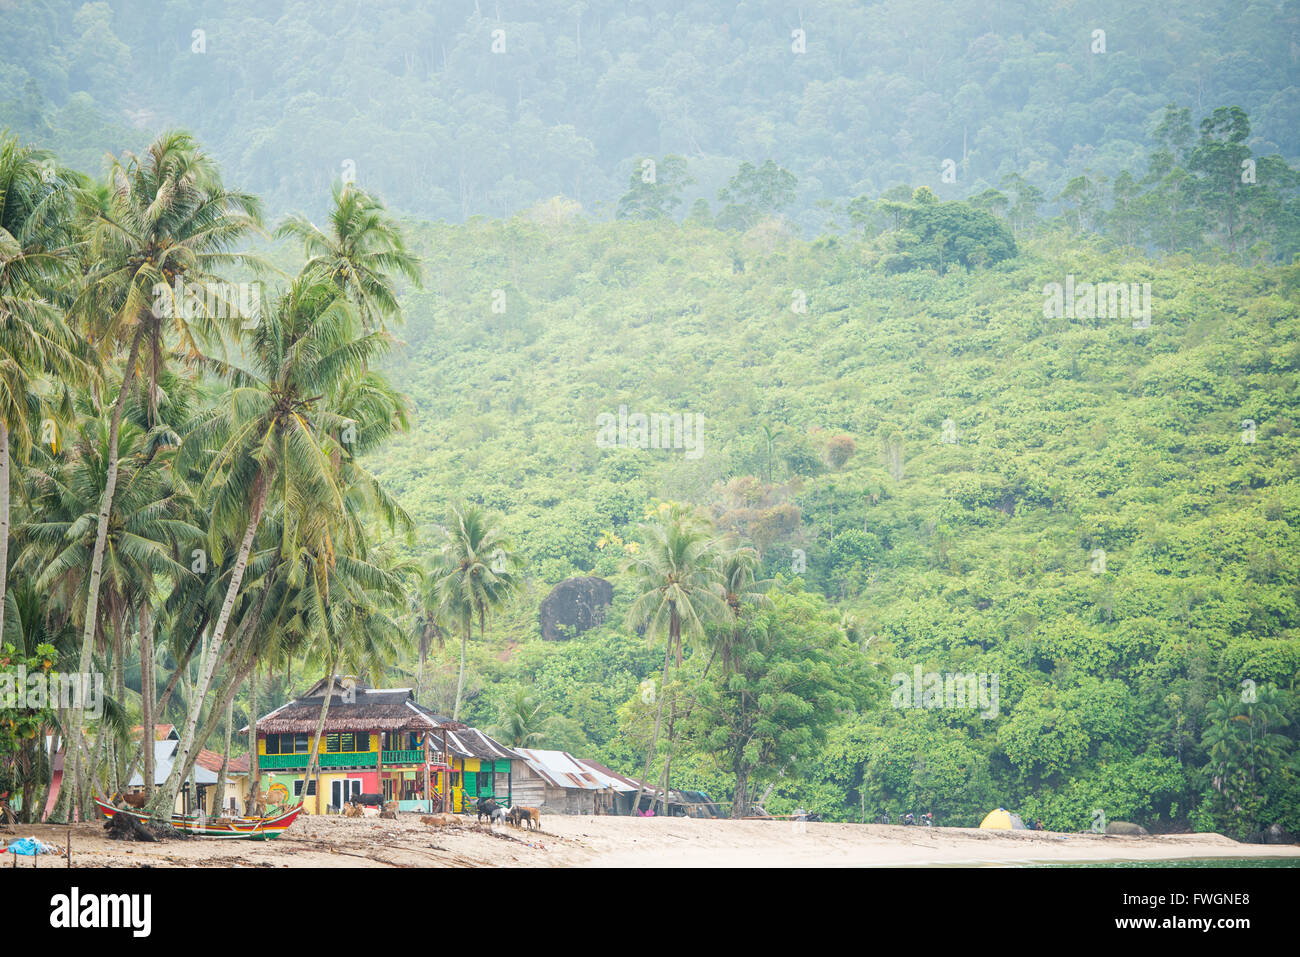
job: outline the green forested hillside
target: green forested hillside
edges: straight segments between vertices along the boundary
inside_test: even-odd
[[[549,585],[572,573],[615,574],[624,555],[601,540],[631,539],[653,500],[699,502],[762,548],[764,573],[791,579],[806,554],[802,581],[828,598],[885,687],[895,671],[986,672],[1000,675],[1000,716],[986,721],[967,712],[872,709],[840,722],[828,747],[795,759],[779,795],[843,818],[866,813],[932,807],[941,818],[970,821],[982,808],[1015,804],[1059,827],[1088,827],[1095,807],[1114,818],[1211,826],[1202,737],[1215,696],[1239,693],[1242,680],[1292,689],[1300,661],[1296,523],[1300,518],[1296,390],[1300,356],[1296,270],[1135,259],[1056,233],[1031,242],[1017,258],[985,271],[883,275],[864,266],[862,246],[833,238],[806,244],[769,225],[739,236],[687,225],[560,222],[541,211],[532,219],[412,229],[412,241],[427,263],[425,290],[405,297],[407,351],[392,372],[414,401],[414,428],[388,445],[373,467],[422,524],[436,522],[457,496],[498,511],[526,559],[532,588],[472,652],[470,715],[488,722],[516,684],[530,684],[558,721],[553,745],[588,749],[632,770],[638,749],[609,720],[655,663],[623,622],[625,586],[605,627],[560,647],[539,641],[535,607]],[[1151,283],[1150,327],[1129,318],[1044,318],[1044,285],[1083,281]],[[598,447],[597,415],[634,411],[702,415],[702,452]],[[710,790],[728,784],[702,753],[677,761]],[[1272,782],[1294,822],[1295,777]]]
[[[702,790],[742,814],[755,804],[849,821],[932,811],[941,824],[972,824],[999,804],[1065,830],[1117,819],[1251,836],[1275,823],[1300,834],[1300,398],[1300,16],[1294,3],[844,2],[491,3],[99,2],[0,3],[0,678],[27,667],[110,674],[107,717],[0,706],[0,799],[23,790],[28,814],[54,770],[39,741],[97,735],[62,811],[121,781],[156,718],[175,722],[190,753],[327,672],[413,687],[421,702],[518,745],[564,748],[659,785]],[[612,583],[613,606],[594,629],[544,641],[538,607],[557,582],[592,574]],[[984,699],[935,701],[929,676],[969,675]],[[184,785],[177,761],[158,807]]]

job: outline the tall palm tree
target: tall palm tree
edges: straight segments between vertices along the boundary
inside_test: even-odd
[[[128,352],[110,424],[108,474],[100,504],[95,542],[90,561],[80,660],[81,672],[89,670],[110,512],[117,485],[119,431],[127,397],[142,363],[148,380],[150,424],[156,419],[158,379],[174,350],[192,361],[201,357],[200,339],[215,340],[219,331],[206,307],[193,316],[187,308],[154,309],[157,290],[174,290],[178,278],[190,283],[221,282],[218,271],[250,260],[231,251],[238,242],[261,227],[260,201],[250,194],[226,190],[213,163],[188,134],[170,131],[157,138],[142,158],[128,153],[110,166],[108,195],[84,194],[83,208],[87,221],[88,273],[75,307],[93,336],[107,351],[125,343]],[[73,714],[73,736],[81,735],[82,723],[80,713]]]
[[[743,546],[725,550],[720,557],[720,575],[723,599],[726,603],[728,615],[713,632],[714,654],[720,654],[723,670],[730,673],[733,657],[745,639],[744,617],[747,610],[769,606],[771,602],[766,593],[773,580],[756,580],[755,574],[761,563],[757,551],[751,547]]]
[[[1266,684],[1255,689],[1255,696],[1248,699],[1241,693],[1221,694],[1207,706],[1205,729],[1200,739],[1209,759],[1206,769],[1224,815],[1243,836],[1256,828],[1265,803],[1265,787],[1270,776],[1278,770],[1285,759],[1290,743],[1286,736],[1276,732],[1290,723],[1280,705],[1282,698],[1275,685]]]
[[[70,329],[56,300],[58,283],[69,285],[74,274],[68,248],[74,240],[71,212],[73,189],[77,184],[72,175],[56,167],[50,154],[18,145],[16,138],[0,133],[0,610],[5,607],[10,529],[11,462],[14,450],[28,449],[40,439],[56,440],[53,434],[42,437],[36,426],[41,419],[38,389],[43,379],[58,378],[67,387],[87,384],[89,351],[84,341]],[[0,641],[3,641],[4,615],[0,611]]]
[[[707,624],[724,620],[729,613],[720,582],[711,527],[694,512],[679,505],[664,505],[654,521],[640,526],[645,540],[643,549],[625,565],[641,590],[625,617],[629,628],[644,629],[649,637],[667,639],[653,734],[633,808],[637,809],[659,740],[669,668],[675,650],[680,664],[684,639],[703,636]]]
[[[14,647],[20,656],[36,656],[38,647],[44,644],[53,645],[58,659],[69,657],[75,652],[77,633],[72,623],[50,613],[50,599],[36,589],[30,576],[17,577],[7,596],[8,609],[11,619],[6,642]],[[65,713],[52,703],[53,723],[37,730],[36,736],[20,746],[18,753],[0,757],[0,768],[9,760],[19,773],[15,789],[22,793],[22,810],[19,817],[24,823],[39,822],[49,802],[49,792],[53,785],[51,757],[45,746],[47,734],[58,736],[67,733],[62,721]],[[43,780],[46,786],[46,793],[38,799],[37,788]]]
[[[404,596],[402,575],[379,562],[373,563],[355,555],[328,555],[306,548],[301,555],[303,566],[302,586],[296,598],[302,609],[301,613],[315,639],[312,655],[325,665],[329,681],[326,687],[332,690],[342,665],[351,674],[365,674],[375,661],[395,660],[406,635],[389,612],[400,606]],[[320,740],[325,728],[333,696],[328,690],[324,696],[303,779],[302,793],[306,795],[313,770],[319,766]]]
[[[290,238],[301,242],[308,259],[304,270],[337,286],[358,306],[365,327],[382,326],[387,318],[398,316],[399,309],[391,275],[399,273],[418,286],[420,272],[417,258],[408,252],[396,223],[379,200],[356,185],[335,183],[333,187],[333,203],[327,231],[320,229],[300,214],[291,215],[276,230],[276,238]]]
[[[422,572],[417,576],[418,584],[412,594],[410,619],[417,657],[417,666],[415,696],[418,703],[422,695],[424,669],[434,644],[440,649],[444,648],[447,632],[437,591],[437,581],[430,573]]]
[[[220,535],[239,542],[220,610],[209,641],[208,658],[198,678],[171,774],[150,805],[157,814],[171,807],[179,787],[181,770],[190,759],[203,702],[218,664],[224,662],[227,630],[260,523],[272,495],[281,514],[280,555],[292,557],[317,523],[335,521],[344,511],[344,493],[332,459],[338,445],[331,437],[352,422],[335,413],[333,404],[347,384],[386,352],[393,339],[382,331],[362,332],[356,312],[336,288],[301,275],[249,335],[247,368],[207,359],[202,363],[231,383],[211,414],[188,433],[179,453],[178,469],[207,460],[202,496],[213,503],[210,538],[218,546]]]
[[[125,629],[133,621],[147,622],[156,580],[178,582],[192,573],[177,560],[180,553],[203,536],[201,530],[190,522],[193,507],[184,488],[173,484],[167,447],[158,445],[133,422],[125,422],[120,436],[128,451],[119,464],[119,486],[107,524],[105,558],[94,632],[99,650],[113,649],[115,698],[124,698],[123,666],[128,652]],[[28,496],[32,506],[30,518],[19,527],[22,546],[15,567],[33,579],[40,592],[51,597],[73,621],[83,610],[88,582],[85,572],[94,545],[95,517],[108,471],[108,424],[104,416],[84,418],[75,437],[47,466],[30,468]],[[60,794],[60,807],[77,808],[75,785]],[[152,741],[152,711],[147,708],[141,739]],[[142,649],[142,679],[147,677],[144,666],[152,650]],[[149,772],[153,747],[149,745],[146,768]],[[118,761],[114,769],[121,774],[125,767]],[[83,776],[89,779],[95,771],[91,767]]]
[[[503,606],[508,598],[519,589],[521,583],[516,571],[521,563],[511,546],[486,511],[475,506],[453,505],[444,531],[444,540],[432,572],[441,606],[447,619],[458,621],[462,628],[460,666],[452,720],[458,720],[463,695],[467,648],[474,619],[478,619],[481,638],[485,636],[486,616]]]

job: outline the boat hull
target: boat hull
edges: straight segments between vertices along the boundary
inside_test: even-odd
[[[271,840],[280,836],[293,822],[302,811],[303,805],[299,804],[278,815],[257,818],[211,819],[173,815],[168,823],[174,828],[194,836],[217,839]],[[123,814],[141,821],[149,821],[149,815],[143,812],[119,808],[95,798],[95,803],[107,819]]]

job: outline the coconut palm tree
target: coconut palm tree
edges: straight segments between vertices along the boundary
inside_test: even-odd
[[[203,535],[191,521],[193,505],[185,489],[174,484],[168,464],[170,452],[129,420],[119,434],[128,451],[119,465],[119,486],[107,524],[105,559],[94,633],[100,650],[113,649],[114,697],[125,699],[124,664],[129,651],[126,633],[130,623],[149,620],[149,603],[153,600],[156,580],[176,582],[192,574],[177,558]],[[105,416],[84,418],[74,440],[46,465],[29,469],[30,518],[18,528],[22,547],[14,567],[33,579],[37,588],[66,610],[63,614],[74,621],[84,607],[88,580],[84,573],[94,545],[95,517],[108,471],[108,423]],[[68,808],[78,807],[72,786],[59,797]],[[151,712],[141,731],[143,740],[152,740]],[[126,768],[120,760],[113,767],[120,776]]]
[[[5,642],[16,650],[19,656],[37,656],[37,649],[46,644],[53,646],[57,660],[74,655],[78,635],[71,622],[51,614],[49,597],[38,592],[31,577],[17,577],[7,596],[11,621]],[[33,737],[20,744],[17,753],[0,757],[0,769],[9,760],[16,773],[15,789],[23,794],[20,820],[26,823],[39,821],[47,806],[54,779],[50,753],[45,746],[47,734],[57,736],[65,733],[63,722],[65,712],[51,703],[52,723],[42,728],[36,728]],[[42,797],[35,793],[41,782],[45,782],[46,790]]]
[[[167,132],[154,141],[142,158],[129,153],[111,164],[107,193],[84,192],[82,204],[88,239],[84,246],[87,274],[75,306],[90,335],[108,351],[124,344],[128,350],[110,424],[108,471],[99,510],[94,548],[90,560],[80,662],[82,673],[90,667],[109,520],[118,480],[119,433],[127,397],[142,365],[148,380],[149,425],[156,423],[158,381],[169,358],[176,352],[192,362],[202,357],[201,340],[218,341],[221,329],[205,296],[199,309],[175,301],[174,293],[178,280],[194,289],[198,284],[223,282],[218,273],[232,266],[254,264],[248,257],[232,252],[235,245],[261,226],[260,200],[250,194],[230,191],[224,188],[214,164],[187,133]],[[73,715],[73,736],[81,735],[81,714]],[[239,315],[226,318],[237,327]]]
[[[493,730],[493,734],[514,748],[523,747],[528,748],[535,747],[545,739],[546,735],[543,729],[545,722],[545,704],[529,689],[522,686],[515,689],[512,695],[502,706],[498,725]]]
[[[1280,769],[1290,748],[1290,740],[1276,729],[1286,728],[1290,723],[1281,706],[1283,698],[1274,684],[1265,684],[1253,689],[1254,694],[1236,693],[1219,695],[1207,706],[1205,727],[1200,744],[1206,749],[1208,760],[1205,771],[1216,794],[1223,817],[1243,836],[1256,829],[1266,801],[1265,789],[1270,776]]]
[[[410,619],[417,658],[415,697],[418,703],[422,696],[424,670],[430,653],[435,643],[439,649],[444,648],[448,630],[441,616],[442,610],[437,593],[436,581],[432,575],[422,571],[417,576],[418,586],[413,590],[411,600]]]
[[[444,540],[431,573],[445,620],[458,621],[462,628],[459,676],[452,718],[457,721],[463,696],[467,648],[474,619],[479,621],[481,639],[485,636],[486,620],[489,614],[499,609],[521,584],[516,572],[521,563],[511,546],[486,511],[475,506],[453,505],[443,532]]]
[[[386,319],[398,316],[400,312],[391,276],[398,272],[417,286],[421,280],[418,259],[407,251],[397,225],[379,200],[356,185],[335,183],[333,187],[333,203],[327,231],[320,229],[300,214],[291,215],[276,230],[276,238],[290,238],[300,242],[308,258],[304,271],[337,286],[357,305],[365,328],[383,325]]]
[[[344,512],[344,493],[333,459],[338,444],[332,437],[352,422],[336,413],[333,405],[347,384],[387,351],[392,339],[382,331],[363,332],[355,310],[334,287],[301,275],[249,335],[246,368],[207,358],[202,364],[230,382],[211,413],[187,434],[178,457],[178,468],[195,467],[200,460],[208,463],[200,495],[212,504],[210,540],[217,552],[221,538],[239,541],[221,607],[212,629],[205,666],[198,678],[171,775],[150,806],[159,813],[172,806],[179,786],[181,769],[190,759],[203,702],[218,664],[224,662],[227,630],[261,520],[271,499],[281,515],[280,556],[292,557],[303,542],[311,542],[319,524],[335,522]]]
[[[38,394],[43,379],[61,380],[66,397],[70,387],[88,383],[90,353],[84,341],[70,329],[57,302],[59,284],[70,285],[75,274],[68,248],[75,238],[70,226],[73,190],[77,184],[73,175],[56,167],[51,154],[18,145],[16,138],[0,133],[0,610],[5,609],[8,563],[12,455],[43,440],[57,445],[55,430],[40,426],[42,402]],[[3,638],[4,614],[0,611],[0,642]]]
[[[405,645],[405,633],[390,612],[400,607],[404,597],[404,578],[400,571],[387,567],[391,562],[372,562],[355,555],[328,555],[313,549],[304,549],[300,556],[303,572],[296,600],[315,640],[310,655],[325,666],[329,681],[326,687],[332,690],[342,667],[350,674],[366,674],[376,661],[395,660]],[[325,728],[333,696],[328,690],[324,696],[303,779],[302,793],[306,795],[313,772],[319,765],[320,740]]]
[[[729,612],[720,582],[711,526],[694,512],[682,506],[664,503],[654,521],[640,526],[644,539],[643,549],[624,566],[634,579],[640,592],[630,607],[626,617],[627,627],[644,630],[652,638],[666,638],[666,647],[652,739],[648,750],[642,781],[648,776],[658,746],[669,668],[675,650],[680,667],[683,643],[686,639],[703,635],[708,624],[725,620]],[[638,808],[643,787],[639,785],[633,808]]]
[[[743,546],[726,550],[721,556],[720,573],[723,597],[729,613],[726,619],[713,633],[714,654],[720,654],[725,672],[730,672],[734,655],[744,642],[746,633],[744,618],[747,610],[771,606],[765,591],[773,584],[772,579],[758,580],[754,576],[761,563],[758,553],[753,547]]]

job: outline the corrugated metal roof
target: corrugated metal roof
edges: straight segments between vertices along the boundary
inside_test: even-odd
[[[589,759],[577,759],[581,763],[589,768],[600,778],[607,778],[610,782],[607,786],[619,791],[635,792],[639,786],[637,781],[610,769],[603,765]]]
[[[163,785],[171,772],[175,755],[179,748],[179,742],[168,739],[154,742],[155,764],[155,785]],[[194,779],[197,784],[217,784],[218,774],[200,765],[196,759],[194,770]],[[129,781],[129,786],[143,786],[142,773],[136,772]]]
[[[520,754],[496,741],[477,729],[466,727],[461,730],[446,730],[447,749],[453,756],[465,758],[475,758],[493,760],[520,760]],[[430,734],[430,745],[440,750],[442,741],[442,733],[434,732]]]
[[[519,748],[515,750],[534,773],[553,786],[567,789],[600,790],[610,789],[625,790],[627,785],[606,773],[580,761],[566,751],[543,750]],[[632,784],[630,790],[636,790],[636,785]]]

